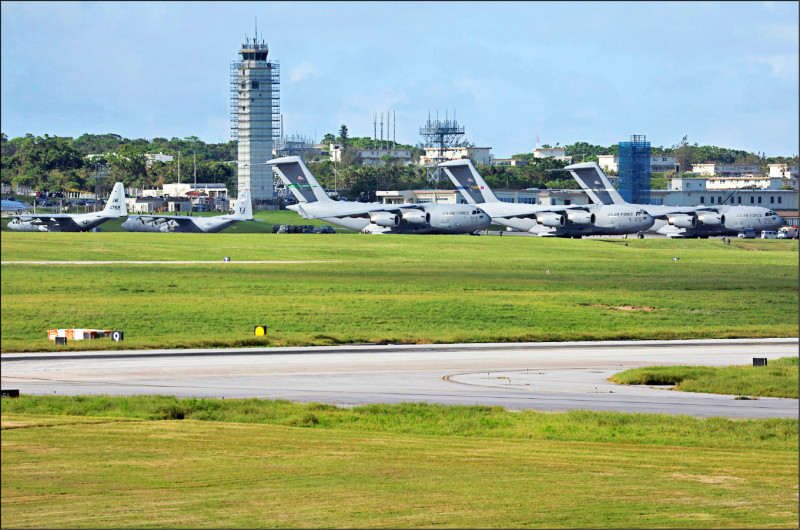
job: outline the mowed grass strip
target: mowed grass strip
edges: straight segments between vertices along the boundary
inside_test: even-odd
[[[3,400],[2,473],[2,527],[473,527],[613,527],[730,528],[797,527],[798,420],[739,420],[582,412],[558,414],[508,412],[498,407],[450,407],[408,404],[340,409],[328,405],[246,400],[178,400],[166,397],[126,398],[26,396],[17,400]],[[179,414],[185,414],[185,420],[161,419]]]
[[[798,399],[798,357],[792,357],[769,361],[767,366],[736,366],[718,367],[696,366],[656,366],[630,369],[614,375],[608,379],[614,383],[632,385],[675,385],[674,389],[680,391],[738,395],[789,398]]]
[[[284,400],[189,398],[157,395],[149,396],[84,396],[24,395],[19,398],[1,400],[4,428],[9,415],[29,415],[38,422],[43,418],[52,423],[54,418],[78,419],[83,418],[118,420],[181,420],[186,419],[217,422],[256,423],[365,432],[581,442],[616,443],[738,449],[794,450],[798,444],[798,420],[778,418],[743,420],[666,415],[584,411],[552,413],[529,410],[510,412],[499,406],[449,406],[423,403],[379,404],[349,408],[319,403],[294,403]]]
[[[80,265],[2,265],[2,352],[90,349],[322,345],[367,342],[398,342],[402,343],[766,337],[797,336],[798,251],[797,241],[736,242],[729,247],[716,240],[573,240],[518,237],[223,234],[170,234],[102,233],[48,234],[3,232],[1,253],[4,262],[30,260],[201,260],[210,264]],[[77,342],[57,347],[46,339],[46,330],[73,326],[124,330],[125,342],[114,344],[109,341]],[[327,261],[323,263],[241,264],[245,261]],[[267,337],[253,337],[254,325],[267,325]]]

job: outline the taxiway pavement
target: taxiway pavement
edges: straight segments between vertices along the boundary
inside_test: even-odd
[[[353,406],[377,403],[420,402],[466,405],[499,405],[512,410],[533,409],[549,411],[596,410],[742,418],[775,417],[798,417],[798,400],[773,398],[743,399],[725,395],[686,393],[657,387],[613,385],[606,378],[628,368],[651,365],[749,365],[756,356],[771,359],[798,355],[798,338],[715,340],[406,345],[367,345],[326,347],[124,351],[2,354],[2,388],[18,388],[22,394],[99,394],[120,395],[161,394],[185,397],[263,398]]]

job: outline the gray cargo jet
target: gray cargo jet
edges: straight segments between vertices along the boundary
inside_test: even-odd
[[[76,232],[89,230],[111,219],[122,217],[127,214],[123,183],[116,182],[103,211],[81,214],[23,214],[15,215],[8,225],[11,230],[31,232]]]
[[[753,229],[759,232],[763,230],[777,230],[783,223],[783,219],[772,210],[762,207],[725,205],[693,207],[654,205],[631,205],[642,208],[655,218],[655,224],[647,231],[673,237],[706,237],[718,235],[734,235],[745,229]],[[623,205],[628,204],[614,187],[596,162],[585,162],[565,167],[589,196],[594,204],[613,205]]]
[[[399,205],[376,203],[347,203],[331,199],[313,176],[301,157],[289,156],[271,160],[264,164],[271,166],[299,202],[288,207],[308,219],[321,219],[329,223],[370,234],[386,233],[433,234],[459,234],[470,233],[487,228],[491,222],[490,217],[478,207],[469,205],[428,203]]]
[[[579,237],[586,235],[620,235],[641,232],[652,226],[654,219],[641,208],[629,205],[614,205],[608,206],[586,205],[563,206],[549,205],[535,205],[503,202],[498,199],[469,159],[446,162],[439,164],[456,187],[469,204],[477,205],[489,214],[495,223],[544,236]]]
[[[235,204],[234,213],[209,217],[198,217],[167,215],[132,215],[121,225],[123,229],[132,232],[165,232],[216,233],[238,222],[253,220],[251,199],[249,190],[243,188],[240,192]]]

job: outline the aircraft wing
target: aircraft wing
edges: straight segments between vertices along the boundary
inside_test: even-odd
[[[179,226],[191,226],[195,225],[193,217],[172,215],[139,215],[138,217],[144,224],[156,226],[169,222],[173,222]]]
[[[400,214],[404,211],[411,210],[423,210],[424,204],[405,204],[401,205],[393,204],[365,203],[343,203],[339,201],[335,201],[326,204],[316,203],[306,204],[302,205],[302,209],[308,214],[313,217],[356,217],[369,218],[371,213],[378,212],[387,212]]]
[[[529,207],[516,208],[512,211],[506,213],[498,212],[495,217],[534,218],[543,214],[554,213],[565,216],[571,211],[589,211],[589,207],[585,205],[525,205]],[[484,204],[477,205],[487,210],[491,210],[491,206]],[[518,207],[523,205],[518,203],[502,203],[505,204],[513,204]]]
[[[658,209],[650,208],[645,207],[653,218],[658,219],[667,219],[669,216],[681,214],[693,215],[702,212],[710,212],[719,213],[719,209],[710,206],[702,207],[696,207],[692,206],[688,207],[683,207],[679,206],[669,207],[666,206]]]
[[[62,226],[71,225],[74,221],[74,216],[70,214],[22,214],[13,216],[17,219],[23,222],[32,223],[36,225],[49,226],[56,224]]]

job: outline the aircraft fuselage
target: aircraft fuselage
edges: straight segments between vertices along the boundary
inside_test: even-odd
[[[288,207],[306,218],[315,218],[350,229],[371,234],[387,233],[404,234],[461,234],[473,232],[487,228],[491,223],[491,218],[479,208],[471,205],[449,204],[420,204],[413,208],[403,208],[403,215],[383,211],[388,205],[373,202],[375,208],[374,217],[359,214],[349,215],[330,215],[340,208],[339,204],[308,203],[301,205],[293,205]],[[374,222],[378,216],[389,218],[398,215],[398,224],[388,223],[382,224]],[[368,205],[356,203],[361,210]]]
[[[98,213],[88,213],[86,214],[75,214],[69,217],[62,218],[57,222],[51,222],[35,218],[27,218],[23,215],[11,220],[8,225],[9,229],[17,231],[30,232],[77,232],[88,231],[114,217],[105,216]]]
[[[180,233],[216,233],[238,222],[237,220],[225,220],[212,217],[208,218],[199,217],[195,218],[186,217],[181,219],[180,224],[177,220],[170,218],[163,218],[143,216],[129,216],[127,220],[122,224],[122,228],[131,232],[158,232],[167,233],[171,232]]]

